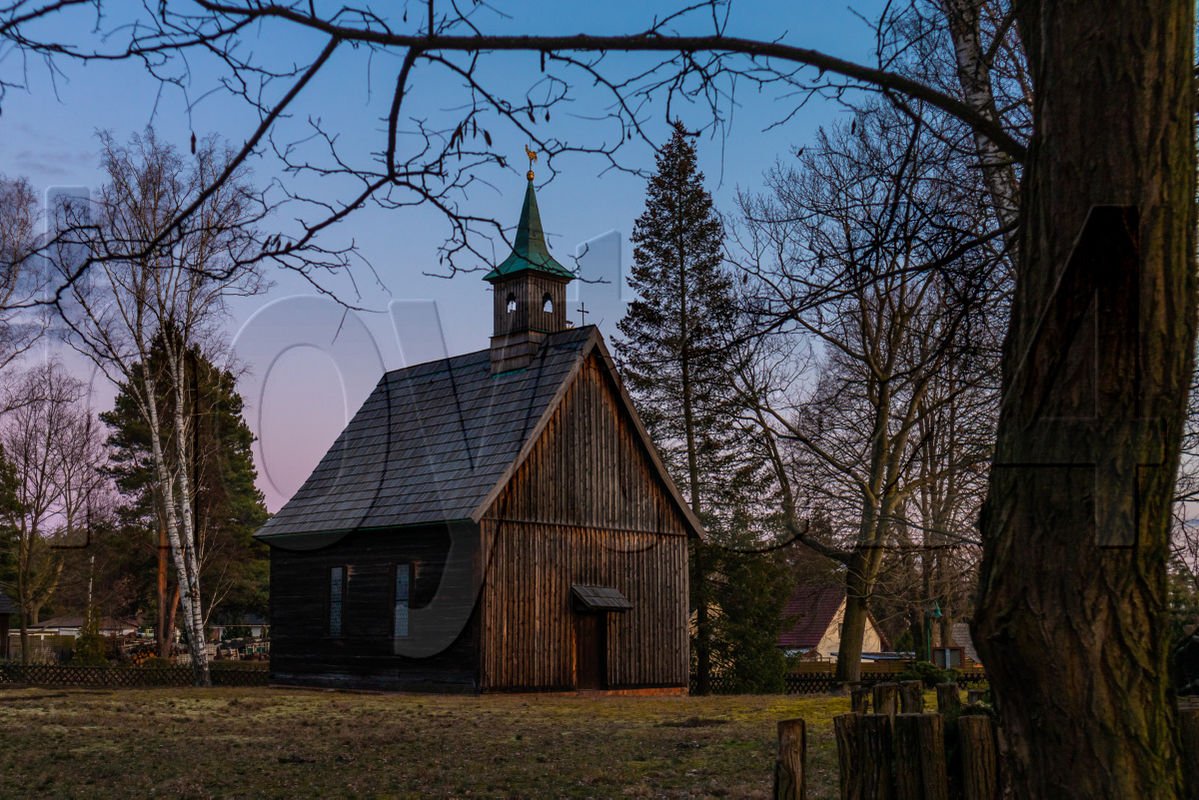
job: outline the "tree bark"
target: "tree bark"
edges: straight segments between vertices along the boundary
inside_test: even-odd
[[[164,658],[170,658],[170,632],[168,628],[168,614],[173,622],[174,610],[168,607],[168,556],[169,546],[164,525],[160,525],[157,553],[157,618],[156,633],[158,656]]]
[[[1009,333],[1005,343],[1001,417],[989,496],[981,518],[984,547],[975,638],[997,700],[1014,797],[1173,798],[1181,795],[1177,734],[1169,680],[1166,593],[1169,516],[1195,341],[1194,174],[1192,51],[1194,4],[1161,0],[1075,0],[1014,4],[1035,87],[1034,132],[1026,167],[1020,253]]]
[[[836,665],[835,680],[841,684],[861,680],[861,658],[867,614],[867,602],[872,576],[869,566],[869,554],[857,547],[850,556],[846,577],[846,599]]]

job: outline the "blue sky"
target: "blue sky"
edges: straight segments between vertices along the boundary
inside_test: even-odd
[[[346,299],[369,310],[349,315],[293,275],[279,274],[271,291],[232,305],[228,327],[235,354],[246,370],[241,383],[250,422],[257,435],[260,484],[273,511],[297,488],[385,369],[487,346],[491,298],[479,272],[446,279],[421,275],[439,271],[436,251],[445,233],[438,216],[423,210],[387,211],[369,208],[356,213],[334,233],[333,243],[353,243],[375,273],[361,267],[333,284]],[[216,74],[200,58],[186,92],[163,87],[136,64],[65,65],[55,81],[31,62],[29,92],[8,94],[0,120],[0,173],[26,177],[42,192],[65,186],[94,187],[100,182],[94,132],[108,128],[120,139],[152,122],[166,140],[185,150],[191,133],[217,132],[239,145],[255,121],[246,108],[211,90]],[[569,266],[581,243],[592,242],[580,266],[587,277],[611,282],[577,287],[567,315],[578,323],[577,299],[588,304],[587,323],[598,323],[610,340],[625,300],[616,278],[632,257],[627,237],[643,205],[644,179],[608,169],[598,159],[578,156],[556,162],[557,176],[537,191],[542,217],[554,255]],[[737,188],[756,189],[764,169],[808,142],[817,128],[844,113],[838,104],[814,99],[783,125],[770,128],[794,103],[742,84],[726,137],[698,140],[700,163],[719,210],[731,211]],[[337,131],[342,152],[364,158],[380,148],[380,116],[388,101],[396,60],[348,50],[307,90],[288,125],[302,126],[311,115]],[[874,39],[867,23],[881,5],[872,1],[845,5],[814,2],[734,3],[728,33],[815,48],[855,61],[871,63]],[[492,18],[491,30],[545,33],[617,33],[645,28],[655,11],[651,3],[504,4],[505,18]],[[497,130],[494,148],[509,157],[512,169],[487,174],[490,188],[480,185],[466,200],[469,212],[515,224],[524,190],[523,141]],[[255,52],[276,64],[309,58],[321,45],[312,37],[265,25],[256,31]],[[463,100],[452,80],[419,72],[408,114],[435,116]],[[579,104],[540,125],[562,140],[594,134],[602,107],[585,107],[594,96],[584,93]],[[519,85],[538,71],[537,58],[530,54],[500,54],[487,62],[493,85]],[[626,164],[652,169],[653,151],[642,145],[625,153]],[[261,184],[280,177],[272,161],[255,163],[255,177]],[[674,109],[691,126],[704,124],[703,108]],[[657,140],[667,137],[665,110],[653,109]],[[97,384],[95,403],[106,408],[112,390]],[[325,187],[308,180],[305,189],[319,195]]]

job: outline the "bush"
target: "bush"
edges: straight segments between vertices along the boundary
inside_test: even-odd
[[[898,676],[899,680],[922,680],[926,688],[932,688],[941,683],[955,683],[960,676],[960,671],[952,668],[943,670],[939,668],[933,663],[921,661],[911,665]]]
[[[78,666],[108,666],[107,652],[109,648],[105,639],[100,633],[100,615],[99,610],[94,608],[88,615],[75,646],[74,652],[71,663]]]
[[[157,656],[152,656],[141,661],[140,665],[142,668],[153,669],[157,669],[170,668],[172,665],[171,661]]]

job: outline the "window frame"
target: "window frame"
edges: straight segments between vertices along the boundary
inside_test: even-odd
[[[416,562],[408,561],[391,564],[391,636],[392,640],[401,639],[407,639],[411,637],[411,613],[413,606],[414,585],[416,576]],[[398,580],[403,571],[407,576],[406,586],[407,590],[405,624],[404,634],[397,633],[398,611]]]

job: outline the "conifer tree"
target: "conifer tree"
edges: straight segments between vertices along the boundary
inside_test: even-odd
[[[739,473],[731,438],[725,377],[729,371],[727,337],[738,319],[731,277],[722,267],[723,228],[696,164],[696,152],[682,123],[675,121],[671,138],[657,156],[656,173],[648,183],[645,210],[633,226],[634,263],[628,283],[638,296],[617,326],[621,335],[615,346],[625,381],[654,442],[693,511],[710,530],[718,527],[723,501]],[[709,576],[714,563],[705,543],[696,541],[691,552],[692,604],[696,612],[694,651],[699,693],[707,693],[711,659],[711,589]]]
[[[254,437],[242,417],[243,400],[236,390],[234,374],[216,367],[196,346],[187,350],[188,405],[185,410],[193,440],[193,463],[187,465],[194,487],[195,545],[200,561],[206,622],[219,609],[231,618],[244,613],[267,613],[268,549],[252,537],[268,516],[262,494],[255,486],[256,472],[250,451]],[[155,472],[150,461],[149,431],[126,384],[121,386],[112,411],[99,415],[112,431],[108,441],[113,450],[112,474],[125,500],[120,512],[126,529],[139,535],[158,553],[154,599],[158,611],[156,629],[160,657],[169,656],[180,590],[169,566],[162,501]],[[162,372],[167,368],[159,343],[151,350],[150,369]],[[174,412],[171,394],[164,392],[159,401],[164,417]],[[140,362],[133,368],[137,374],[148,366]]]

